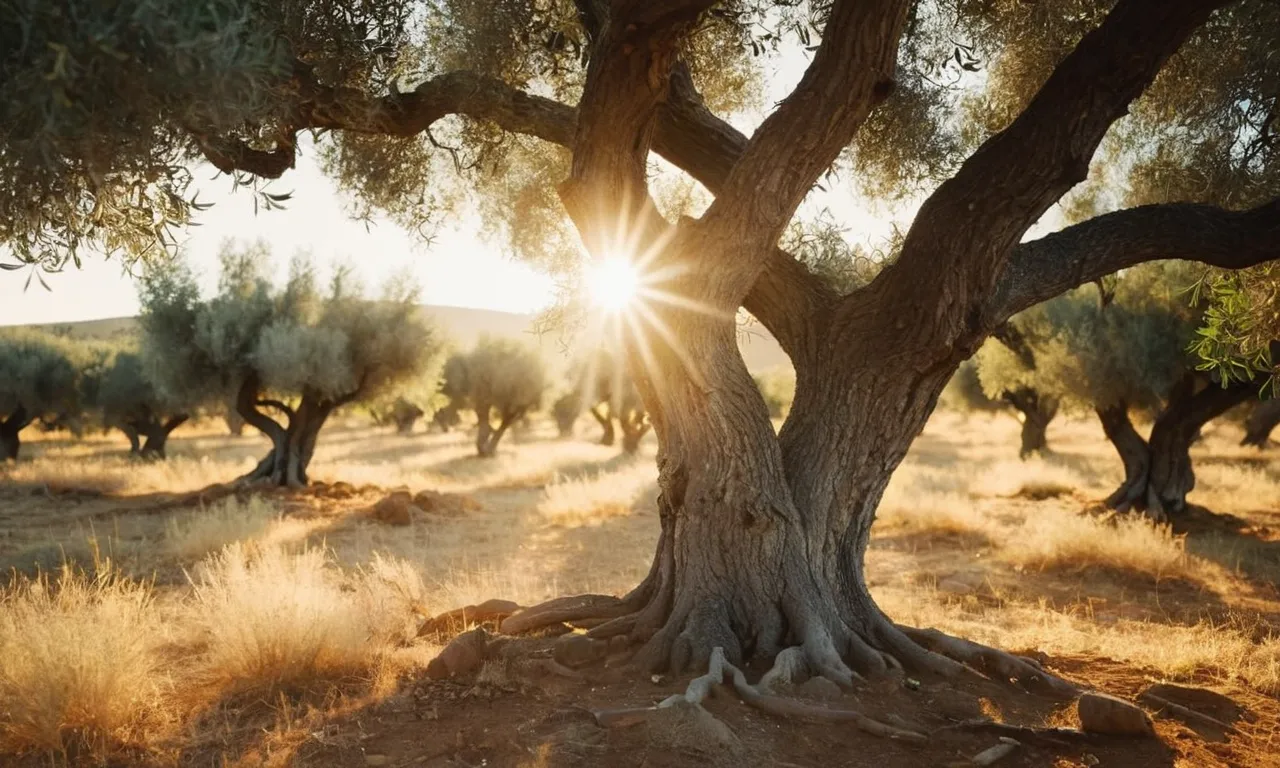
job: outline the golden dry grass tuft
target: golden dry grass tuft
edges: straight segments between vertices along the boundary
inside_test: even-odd
[[[1002,556],[1015,564],[1040,569],[1082,570],[1088,568],[1111,568],[1149,574],[1153,576],[1188,577],[1196,575],[1196,563],[1185,551],[1185,537],[1174,534],[1171,527],[1134,515],[1102,517],[1046,510],[1041,514],[1030,516],[1011,536],[1009,545],[1002,550]]]
[[[571,478],[559,476],[544,489],[544,497],[537,507],[539,514],[548,522],[556,525],[572,527],[587,525],[599,526],[610,518],[630,514],[638,503],[653,501],[656,497],[657,472],[650,462],[638,459],[619,469]]]
[[[304,688],[316,683],[369,672],[389,651],[411,640],[415,604],[424,589],[412,570],[379,557],[365,571],[347,572],[337,566],[327,552],[313,547],[293,554],[278,547],[254,549],[236,542],[199,564],[193,575],[188,627],[195,635],[195,644],[204,648],[196,672],[203,683],[235,693],[269,691],[281,688]]]
[[[169,628],[148,585],[124,579],[104,565],[93,578],[66,567],[53,578],[20,579],[0,596],[0,751],[10,754],[38,751],[64,756],[90,755],[102,758],[130,749],[146,747],[169,722],[163,699],[172,683],[162,665],[162,650]]]

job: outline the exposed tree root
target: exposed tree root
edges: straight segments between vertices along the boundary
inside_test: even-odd
[[[729,675],[729,683],[746,704],[776,716],[824,722],[848,722],[865,732],[877,736],[915,742],[927,741],[927,737],[922,733],[880,722],[855,710],[826,708],[779,696],[770,692],[773,685],[790,681],[804,669],[806,653],[798,648],[788,649],[778,654],[774,665],[756,686],[749,685],[743,672],[727,661],[723,648],[716,647],[712,653],[708,672],[692,680],[684,692],[667,698],[655,707],[605,710],[594,713],[597,723],[604,727],[624,726],[642,721],[647,714],[677,705],[699,706]]]
[[[873,620],[866,636],[803,614],[797,618],[808,627],[799,645],[782,650],[764,683],[765,690],[772,686],[781,669],[803,667],[846,688],[864,679],[853,667],[872,674],[908,669],[950,679],[970,677],[1014,684],[1024,689],[1066,699],[1081,693],[1079,687],[1044,670],[1040,662],[929,629],[919,629],[892,624],[872,604]],[[625,598],[596,595],[559,598],[512,615],[502,622],[501,631],[510,634],[532,632],[553,624],[564,623],[591,627],[586,636],[599,641],[625,635],[635,644],[645,644],[636,660],[647,666],[679,672],[698,662],[698,645],[720,648],[728,660],[742,659],[742,647],[725,614],[726,608],[711,601],[701,601],[694,610],[683,606],[670,606],[661,589],[652,587],[649,579]]]
[[[984,673],[993,679],[1016,682],[1020,686],[1029,690],[1041,689],[1047,693],[1064,698],[1069,698],[1079,694],[1082,690],[1077,686],[1045,671],[1039,661],[1031,658],[1018,656],[943,633],[935,629],[918,629],[906,627],[899,627],[909,638],[926,649],[939,653]]]
[[[934,733],[944,733],[950,731],[976,731],[1004,737],[1014,738],[1023,743],[1033,743],[1055,748],[1068,747],[1074,744],[1103,741],[1109,737],[1068,728],[1021,726],[982,718],[964,721],[940,728]]]

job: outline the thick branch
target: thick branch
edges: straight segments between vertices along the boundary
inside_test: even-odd
[[[613,5],[607,26],[593,47],[572,146],[573,160],[569,178],[560,188],[560,197],[594,256],[624,245],[642,251],[658,241],[669,226],[657,213],[648,192],[646,173],[659,104],[667,97],[668,81],[677,56],[680,37],[701,12],[712,4],[711,0],[623,0]],[[607,242],[621,235],[623,242]]]
[[[407,137],[423,132],[441,118],[455,114],[490,121],[505,131],[531,136],[571,149],[578,120],[576,108],[548,99],[527,94],[497,79],[464,70],[438,75],[408,92],[375,97],[353,88],[331,88],[309,81],[291,120],[293,130],[328,129]],[[675,65],[669,97],[660,105],[652,149],[714,192],[719,191],[748,143],[745,136],[705,107],[684,64]],[[800,353],[808,337],[806,320],[822,307],[834,303],[835,296],[788,253],[775,248],[765,271],[743,303],[775,336],[793,359]],[[256,149],[234,139],[196,135],[197,144],[211,164],[225,172],[243,171],[265,178],[278,178],[295,165],[293,134],[289,133],[273,150]]]
[[[1183,259],[1229,269],[1238,269],[1280,258],[1280,199],[1247,211],[1230,211],[1203,204],[1167,204],[1144,206],[1103,215],[1016,247],[982,315],[990,328],[1020,311],[1090,281],[1140,263],[1163,259]]]
[[[1119,0],[1100,26],[1090,32],[1057,67],[1026,108],[1007,128],[988,139],[922,206],[908,234],[899,261],[882,275],[891,305],[913,301],[937,309],[937,322],[923,325],[924,339],[939,355],[949,355],[960,334],[975,331],[972,314],[998,278],[1009,255],[1028,228],[1071,187],[1086,178],[1090,160],[1106,132],[1155,77],[1164,63],[1224,0]]]
[[[705,225],[719,231],[748,233],[764,246],[773,246],[809,190],[848,144],[873,107],[885,99],[893,89],[893,72],[902,29],[910,3],[905,0],[834,0],[818,51],[797,87],[763,123],[754,134],[704,218]]]
[[[696,90],[687,66],[678,64],[671,75],[669,99],[661,106],[653,149],[697,180],[714,194],[718,194],[748,143],[746,136],[709,110]],[[836,303],[837,295],[790,254],[779,248],[774,248],[762,272],[743,302],[746,309],[768,328],[789,356],[798,363],[815,352],[811,349],[813,317]]]

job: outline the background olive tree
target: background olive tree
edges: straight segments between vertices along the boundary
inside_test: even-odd
[[[465,410],[474,411],[477,421],[476,449],[479,457],[494,457],[501,440],[509,428],[540,406],[547,385],[545,365],[538,351],[513,339],[482,337],[471,351],[453,354],[445,363],[442,375],[441,393],[446,396],[454,413]]]
[[[272,449],[244,479],[283,485],[305,485],[319,433],[332,412],[344,406],[376,397],[426,370],[437,350],[437,341],[413,290],[397,280],[377,299],[365,298],[343,270],[335,274],[327,290],[321,290],[311,264],[295,259],[286,282],[278,287],[266,278],[269,250],[261,243],[243,248],[228,245],[222,253],[222,271],[216,296],[202,301],[192,274],[179,263],[153,269],[142,283],[142,354],[147,373],[163,398],[218,398],[233,392],[238,413],[272,441]]]
[[[1006,345],[990,339],[977,353],[977,372],[987,395],[997,395],[1012,388],[1027,387],[1060,400],[1076,410],[1094,410],[1125,466],[1125,481],[1106,501],[1117,509],[1141,508],[1157,518],[1180,512],[1195,481],[1188,449],[1204,424],[1250,398],[1257,398],[1257,384],[1222,382],[1197,369],[1190,347],[1205,306],[1192,303],[1190,288],[1200,270],[1182,262],[1155,262],[1131,269],[1096,286],[1084,287],[1020,313],[1009,324],[1034,357],[1034,368]],[[1152,420],[1150,436],[1144,440],[1135,429],[1132,415]]]
[[[6,330],[0,333],[0,450],[0,459],[15,460],[19,457],[21,431],[37,420],[51,421],[74,416],[82,406],[81,376],[83,351],[67,340],[34,331]]]

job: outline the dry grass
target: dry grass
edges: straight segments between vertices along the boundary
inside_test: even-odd
[[[656,500],[657,473],[651,462],[637,459],[613,472],[600,472],[575,478],[558,477],[546,487],[542,501],[538,505],[538,512],[548,522],[560,526],[575,527],[585,525],[599,526],[609,519],[630,514],[638,503],[653,504]]]
[[[279,511],[259,497],[252,497],[244,502],[232,497],[211,505],[168,518],[165,523],[164,550],[167,555],[183,562],[196,561],[233,543],[254,541],[265,536],[274,525],[284,524]]]
[[[169,627],[157,607],[152,590],[147,585],[123,579],[104,566],[94,578],[66,568],[52,578],[23,579],[8,588],[0,599],[0,751],[10,754],[38,751],[69,757],[80,753],[104,758],[130,748],[146,747],[169,720],[163,701],[171,682],[160,660]]]
[[[1169,525],[1154,524],[1139,516],[1094,517],[1086,514],[1063,514],[1048,510],[1041,514],[1028,517],[1023,525],[1010,536],[1009,543],[1002,551],[1002,556],[1015,564],[1032,568],[1077,571],[1089,568],[1109,568],[1137,572],[1159,577],[1192,577],[1198,574],[1197,561],[1186,554],[1183,536],[1174,535]]]
[[[196,644],[206,649],[197,664],[200,680],[222,690],[258,692],[300,687],[366,672],[393,648],[412,640],[412,618],[424,588],[412,570],[378,557],[367,570],[349,573],[336,566],[328,554],[316,548],[290,554],[279,548],[251,549],[236,542],[200,564],[193,575],[188,627],[197,634]]]
[[[528,604],[556,595],[583,592],[622,593],[646,573],[658,530],[652,445],[634,460],[595,444],[556,440],[547,424],[504,443],[498,459],[477,460],[467,434],[394,436],[382,430],[338,424],[326,432],[312,471],[321,480],[468,493],[480,506],[455,515],[428,515],[403,528],[377,524],[362,514],[370,499],[228,499],[205,508],[150,510],[135,495],[186,491],[225,481],[246,469],[262,448],[261,440],[175,435],[168,464],[140,464],[116,456],[124,443],[98,439],[79,444],[34,441],[34,459],[0,471],[0,485],[91,488],[121,495],[118,500],[15,494],[0,506],[0,559],[21,569],[75,559],[90,568],[106,554],[117,566],[98,575],[16,580],[0,601],[0,752],[84,750],[100,757],[194,728],[192,714],[244,693],[289,705],[293,693],[339,686],[389,694],[397,673],[426,662],[438,649],[414,638],[420,618],[497,596]],[[1280,578],[1280,543],[1263,535],[1280,524],[1280,461],[1235,451],[1231,432],[1211,433],[1197,449],[1199,483],[1191,501],[1241,516],[1247,535],[1229,528],[1183,537],[1138,519],[1092,517],[1082,512],[1120,481],[1118,462],[1091,422],[1056,422],[1049,432],[1054,455],[1017,462],[1014,420],[938,414],[891,482],[882,504],[869,562],[872,590],[887,612],[906,623],[933,626],[998,646],[1080,656],[1107,656],[1174,679],[1214,678],[1280,694],[1280,642],[1260,615],[1280,613],[1266,582]],[[316,718],[289,718],[266,743],[299,743]],[[498,681],[505,671],[496,665],[483,674]]]

